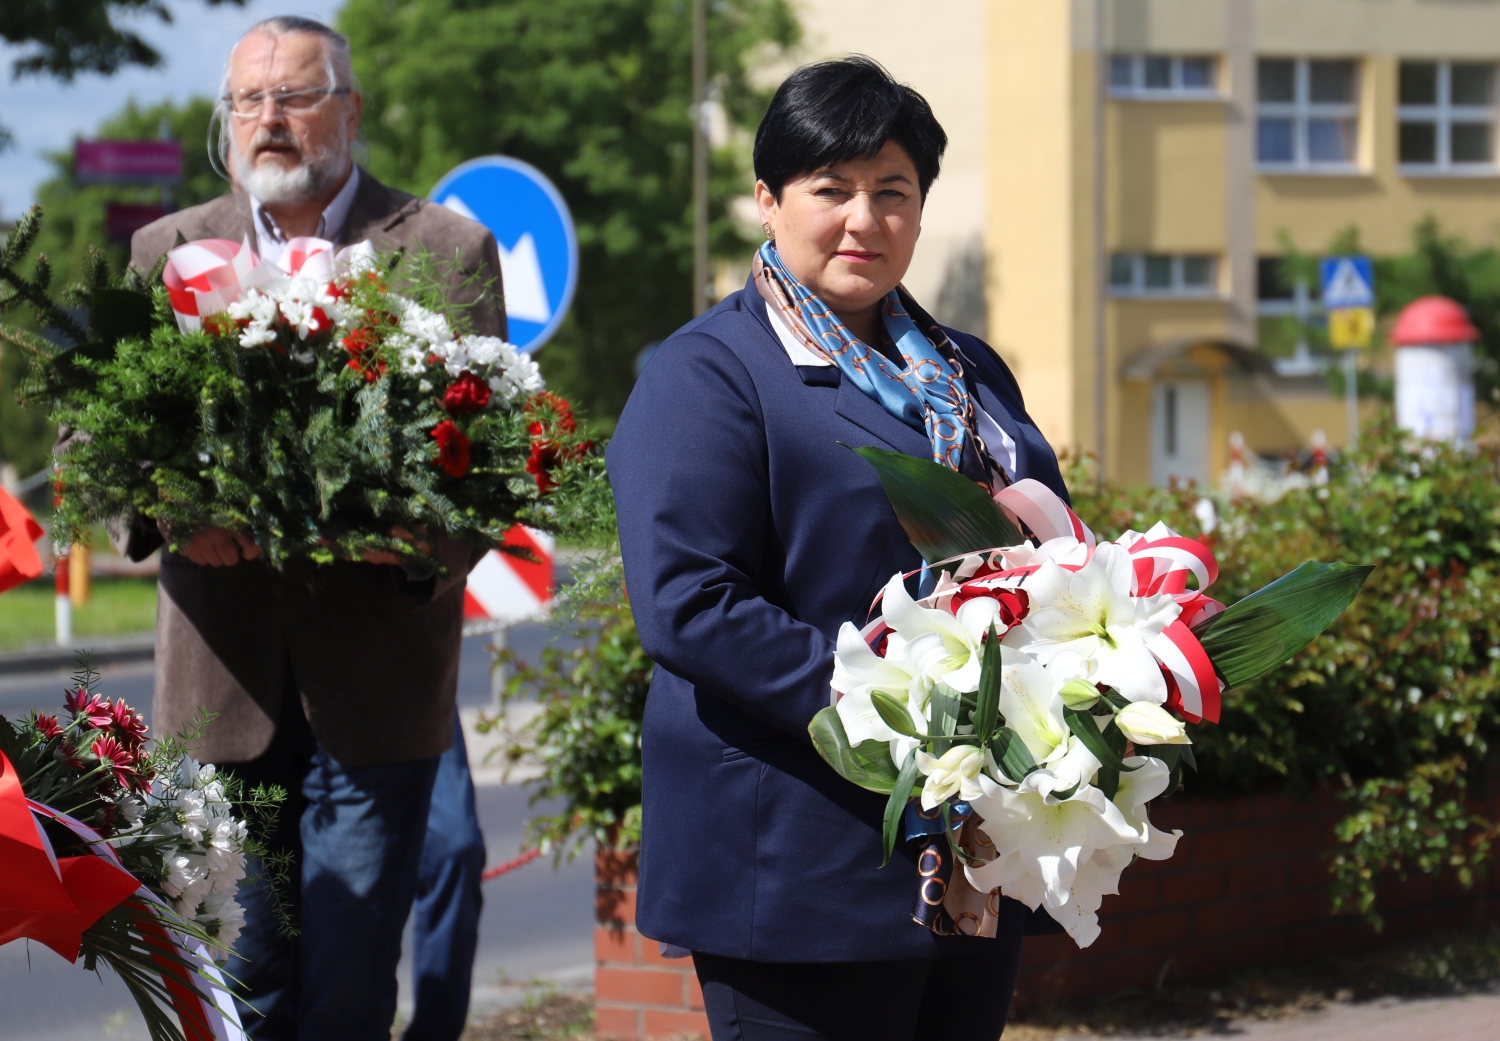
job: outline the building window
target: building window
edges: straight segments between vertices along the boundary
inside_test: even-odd
[[[1115,253],[1110,257],[1110,291],[1115,296],[1214,296],[1218,293],[1216,257],[1204,255],[1186,255]]]
[[[1172,56],[1115,54],[1110,59],[1110,92],[1117,96],[1149,98],[1189,98],[1215,97],[1219,95],[1217,59],[1211,56]]]
[[[1494,172],[1495,164],[1494,147],[1496,112],[1495,65],[1486,63],[1403,61],[1399,68],[1398,161],[1411,172],[1448,171]]]
[[[1349,60],[1262,59],[1258,62],[1257,81],[1258,111],[1257,136],[1257,156],[1260,167],[1272,170],[1350,170],[1355,165],[1358,112],[1358,72],[1356,62]]]

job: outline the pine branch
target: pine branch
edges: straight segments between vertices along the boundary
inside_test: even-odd
[[[12,230],[0,260],[0,281],[10,288],[0,298],[0,313],[13,309],[20,301],[29,304],[47,327],[56,329],[71,339],[75,345],[87,342],[88,332],[48,295],[52,272],[50,261],[45,254],[39,254],[34,262],[35,275],[28,279],[16,267],[34,242],[41,229],[41,207],[34,205]]]

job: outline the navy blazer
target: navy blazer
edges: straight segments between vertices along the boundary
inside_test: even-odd
[[[628,400],[606,457],[617,504],[627,586],[643,648],[658,664],[646,704],[643,734],[643,830],[636,920],[642,935],[697,951],[760,961],[861,961],[964,953],[982,940],[937,936],[911,919],[918,888],[914,849],[901,842],[889,866],[881,869],[881,824],[886,798],[841,779],[816,753],[806,729],[815,713],[828,705],[836,632],[845,621],[865,622],[874,597],[895,572],[920,568],[921,558],[899,525],[872,466],[843,445],[883,447],[930,459],[927,435],[896,419],[830,367],[794,367],[773,328],[763,300],[751,284],[675,333],[655,351]],[[1065,495],[1055,455],[1027,414],[1009,368],[979,339],[947,329],[962,355],[980,403],[1017,444],[1017,477],[1033,477]],[[1010,901],[1002,928],[1022,929],[1024,908]]]

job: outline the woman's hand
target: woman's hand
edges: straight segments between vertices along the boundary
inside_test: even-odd
[[[262,555],[260,549],[247,532],[205,526],[199,529],[181,549],[181,554],[196,565],[203,566],[231,566],[244,561],[254,561]]]

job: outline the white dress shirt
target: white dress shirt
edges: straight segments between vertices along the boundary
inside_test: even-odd
[[[994,459],[1004,468],[1009,479],[1014,480],[1017,461],[1016,443],[981,405],[977,399],[973,403],[978,433]],[[833,363],[810,349],[798,339],[773,307],[767,301],[766,306],[768,315],[782,345],[794,366],[832,366]]]
[[[322,213],[315,236],[336,243],[346,222],[358,187],[360,172],[358,166],[353,166],[344,185]],[[278,262],[288,240],[269,212],[255,196],[250,194],[252,218],[257,240],[257,253],[262,262],[273,264]]]

